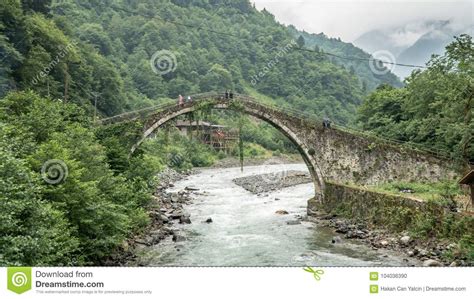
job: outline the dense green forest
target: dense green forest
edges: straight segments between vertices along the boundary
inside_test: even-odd
[[[422,144],[432,149],[436,149],[448,154],[455,158],[460,158],[474,162],[474,103],[473,99],[474,91],[474,44],[471,36],[463,35],[447,46],[444,56],[435,56],[428,62],[427,67],[424,71],[414,71],[406,81],[406,86],[398,89],[388,85],[382,85],[375,90],[360,107],[358,117],[359,124],[362,129],[372,131],[380,135],[399,140]]]
[[[161,98],[176,97],[180,94],[190,94],[207,91],[220,91],[228,89],[243,93],[250,89],[271,97],[273,101],[323,116],[328,116],[341,123],[353,121],[357,105],[361,102],[363,82],[354,73],[325,56],[314,52],[298,51],[292,33],[285,27],[277,23],[272,15],[265,11],[259,12],[247,0],[233,1],[161,1],[157,0],[141,1],[84,1],[80,0],[42,1],[23,1],[7,0],[2,2],[0,10],[2,38],[0,42],[0,49],[6,55],[0,73],[0,95],[5,95],[8,90],[32,88],[42,96],[62,99],[85,106],[92,106],[97,97],[97,106],[102,114],[111,115],[159,102]],[[176,58],[176,70],[162,76],[155,74],[150,66],[150,59],[158,50],[169,50]],[[388,79],[380,82],[393,82],[392,74]],[[59,61],[49,68],[51,61]],[[286,48],[283,56],[277,55]],[[372,86],[380,81],[371,81]]]
[[[386,71],[374,73],[371,69],[369,63],[353,59],[344,59],[340,57],[363,58],[370,59],[371,55],[354,46],[353,44],[344,42],[339,38],[329,38],[324,33],[314,34],[298,30],[294,26],[290,25],[287,27],[295,38],[300,38],[300,36],[304,39],[305,47],[321,53],[327,52],[338,56],[329,56],[332,62],[343,66],[348,69],[351,74],[357,75],[362,85],[362,92],[367,93],[373,90],[381,84],[387,84],[396,87],[401,87],[402,83],[393,73]]]
[[[350,45],[320,35],[316,37],[279,24],[269,12],[256,10],[247,0],[230,1],[210,0],[141,1],[121,0],[94,1],[76,0],[3,0],[0,4],[0,209],[0,265],[83,265],[98,264],[129,237],[143,230],[149,222],[147,210],[156,181],[155,174],[165,167],[185,168],[210,165],[222,156],[197,141],[186,138],[171,130],[163,130],[156,138],[144,144],[138,155],[129,158],[129,149],[122,146],[135,135],[120,135],[111,130],[96,128],[95,105],[98,117],[114,115],[122,112],[156,104],[177,96],[209,91],[231,90],[252,95],[260,100],[305,111],[321,117],[326,116],[341,124],[358,124],[361,128],[394,138],[421,143],[468,157],[473,158],[472,83],[473,47],[471,37],[461,37],[449,47],[446,56],[434,58],[426,71],[413,73],[402,89],[400,83],[391,73],[381,76],[370,75],[366,62],[345,63],[313,51],[300,51],[318,46],[320,50],[348,55],[368,55]],[[244,124],[241,135],[245,141],[245,156],[264,154],[268,151],[293,153],[294,147],[270,126],[251,119]],[[170,51],[176,59],[176,69],[166,74],[157,74],[150,65],[151,57],[160,50]],[[226,113],[213,113],[208,120],[237,127],[242,116]],[[62,177],[60,185],[44,179],[49,175]],[[42,170],[47,162],[56,162],[51,173]],[[364,102],[364,96],[380,83],[387,83],[376,89]],[[179,157],[170,165],[170,157]]]

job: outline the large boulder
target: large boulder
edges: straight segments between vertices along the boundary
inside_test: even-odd
[[[407,246],[411,241],[411,240],[410,236],[404,236],[400,238],[400,243],[405,246]]]
[[[184,215],[179,218],[179,223],[184,224],[191,224],[191,221],[189,216]]]
[[[429,259],[423,262],[423,264],[424,267],[439,267],[443,265],[438,261],[431,259]]]

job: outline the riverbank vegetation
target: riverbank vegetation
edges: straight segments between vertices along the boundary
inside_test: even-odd
[[[2,162],[0,166],[0,220],[0,265],[49,265],[64,266],[97,264],[131,234],[143,228],[148,222],[146,208],[155,182],[151,179],[159,169],[160,164],[145,158],[132,159],[126,168],[117,174],[109,165],[106,150],[94,133],[94,127],[85,115],[85,111],[75,104],[65,104],[59,100],[45,99],[32,92],[11,93],[0,102],[0,153]]]
[[[454,201],[455,198],[462,200],[461,198],[465,197],[464,201],[468,201],[468,196],[463,196],[464,194],[459,185],[456,181],[445,181],[443,182],[422,182],[424,183],[416,182],[394,182],[368,187],[372,190],[398,195],[402,195],[411,197],[426,201],[434,201],[444,205],[456,205]]]

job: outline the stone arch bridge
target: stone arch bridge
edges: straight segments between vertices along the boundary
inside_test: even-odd
[[[316,198],[322,201],[326,181],[348,184],[368,185],[394,181],[437,181],[457,177],[452,161],[438,153],[421,150],[411,146],[353,131],[343,127],[335,126],[324,128],[321,121],[313,116],[298,111],[286,109],[264,104],[250,97],[242,95],[234,95],[232,99],[226,99],[223,94],[207,93],[193,96],[192,101],[179,105],[175,102],[165,104],[102,119],[102,125],[134,121],[140,121],[143,125],[143,132],[141,136],[132,147],[131,153],[149,136],[167,122],[181,115],[202,109],[205,107],[215,109],[233,109],[260,119],[269,123],[285,135],[296,145],[308,168],[314,182]]]

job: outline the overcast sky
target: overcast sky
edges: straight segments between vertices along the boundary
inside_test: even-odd
[[[365,32],[375,29],[384,29],[388,27],[401,26],[426,20],[451,20],[451,22],[461,26],[467,26],[474,23],[474,0],[418,0],[412,1],[400,0],[281,0],[252,0],[258,9],[265,8],[277,17],[278,21],[285,24],[294,24],[298,29],[302,29],[312,33],[318,33],[322,32],[331,37],[339,37],[345,41],[351,42]]]

